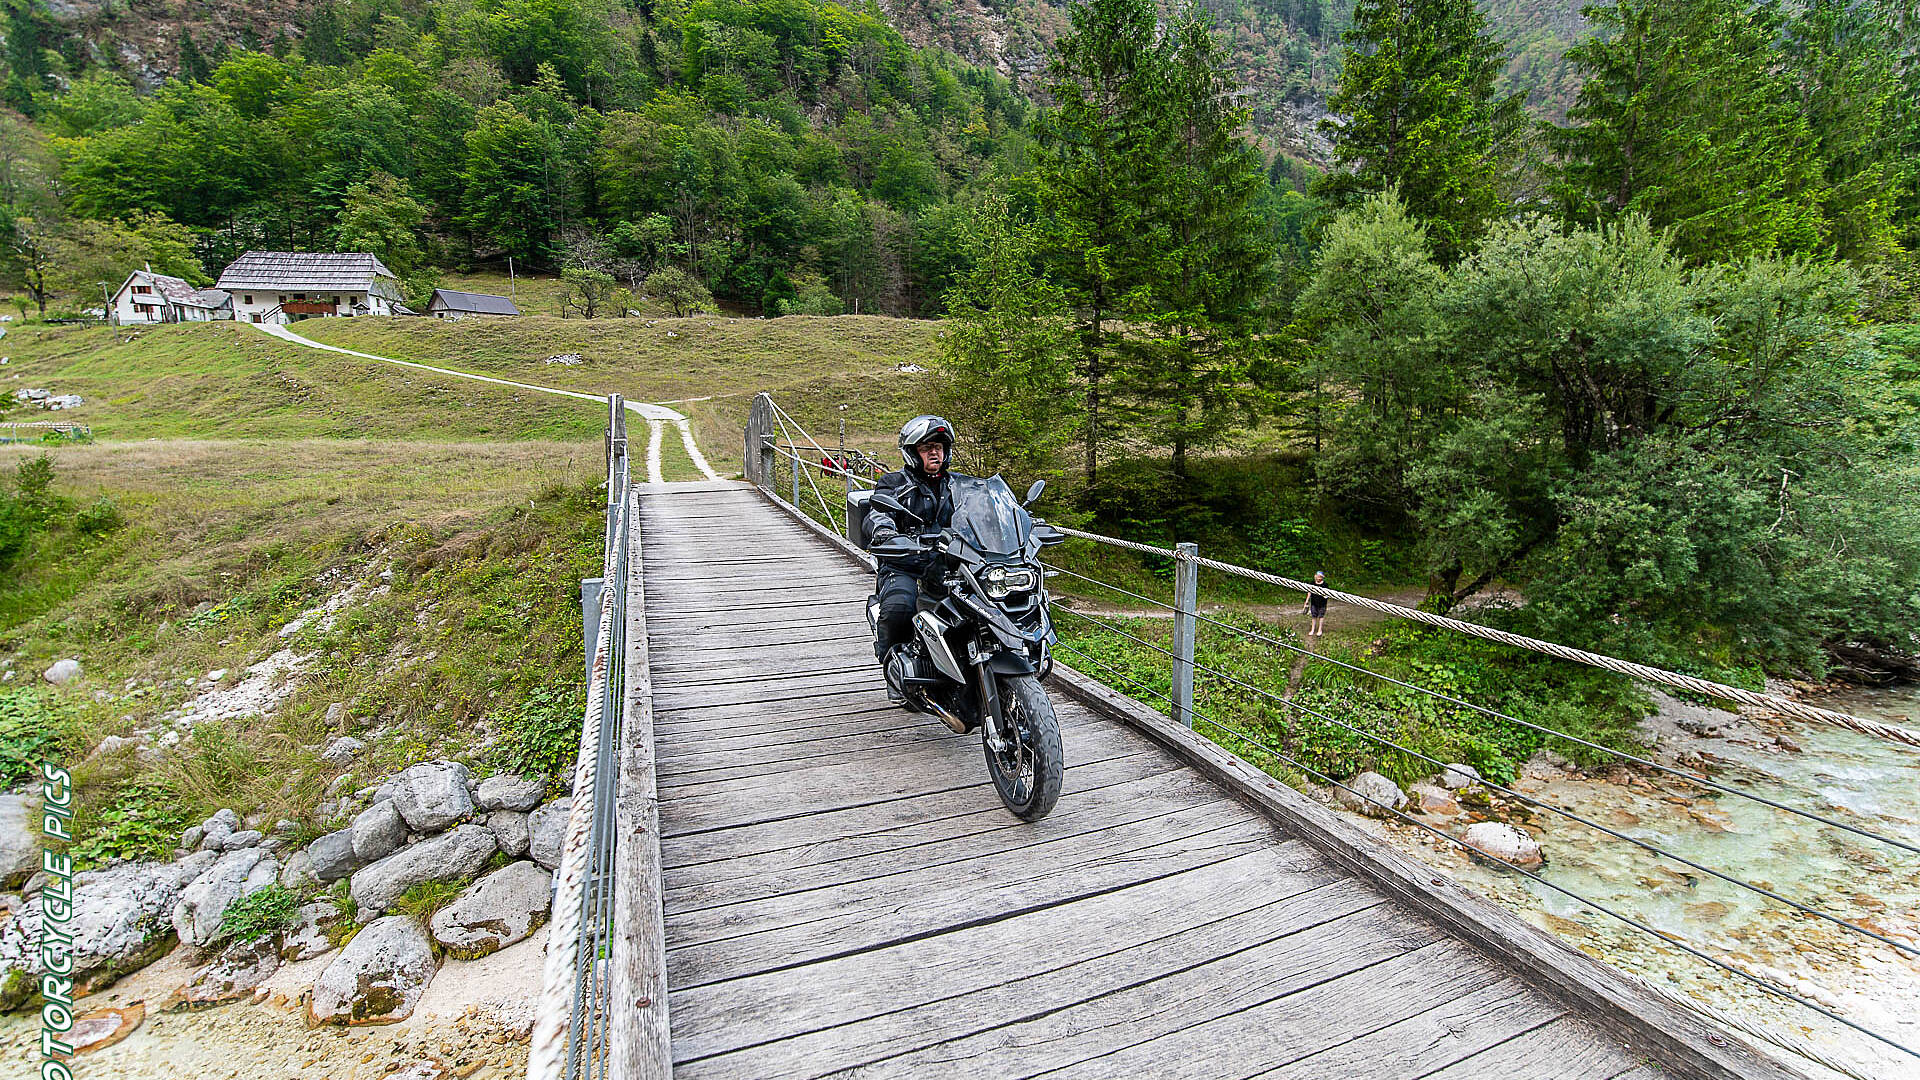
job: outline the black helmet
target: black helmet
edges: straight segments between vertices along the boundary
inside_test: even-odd
[[[945,444],[949,465],[955,443],[954,429],[944,418],[933,415],[922,415],[909,420],[900,430],[898,443],[906,469],[915,476],[924,476],[922,464],[914,452],[915,447],[928,441],[939,441]]]

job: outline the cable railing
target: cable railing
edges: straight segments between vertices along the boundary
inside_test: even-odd
[[[602,576],[597,599],[584,605],[585,614],[598,616],[586,629],[591,639],[588,691],[571,790],[572,798],[554,883],[543,986],[532,1031],[528,1071],[529,1080],[588,1080],[664,1075],[631,1015],[637,1007],[665,1007],[641,996],[634,986],[629,952],[649,944],[626,930],[633,906],[659,903],[622,875],[633,859],[619,847],[623,835],[640,844],[650,840],[623,820],[622,760],[630,709],[628,625],[636,525],[624,402],[616,395],[609,398],[607,494]]]
[[[1382,815],[1496,865],[1750,986],[1918,1060],[1920,1049],[1851,1019],[1772,979],[1536,872],[1473,847],[1467,841],[1367,794],[1303,759],[1298,746],[1278,745],[1270,737],[1195,705],[1196,677],[1212,682],[1212,693],[1231,693],[1286,715],[1308,718],[1364,740],[1380,752],[1445,771],[1450,763],[1195,658],[1199,627],[1342,669],[1362,680],[1375,680],[1549,739],[1560,739],[1617,762],[1911,855],[1920,855],[1920,844],[1760,794],[1699,772],[1680,768],[1301,646],[1278,635],[1217,618],[1200,610],[1198,571],[1203,568],[1597,668],[1648,683],[1870,735],[1902,747],[1920,746],[1920,733],[1892,725],[1396,605],[1202,557],[1193,543],[1164,548],[1061,526],[1069,537],[1173,561],[1173,601],[1169,603],[1052,563],[1047,570],[1171,615],[1171,648],[1053,599],[1055,613],[1146,650],[1164,665],[1154,686],[1071,640],[1062,640],[1057,648],[1081,665],[1156,701],[1170,720],[1217,733],[1213,742],[1260,755],[1372,806]],[[767,395],[759,397],[748,433],[748,477],[802,513],[856,541],[853,492],[872,486],[866,478],[835,464],[840,460]],[[1519,789],[1482,778],[1480,784],[1508,799],[1625,845],[1653,860],[1671,862],[1861,941],[1920,959],[1920,947],[1725,868],[1716,868]],[[1868,1076],[1861,1067],[1809,1043],[1803,1038],[1752,1023],[1657,986],[1655,992],[1849,1076]]]

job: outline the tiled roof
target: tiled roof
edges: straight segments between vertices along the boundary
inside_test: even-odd
[[[184,280],[176,277],[145,271],[136,271],[129,277],[129,282],[147,283],[173,304],[209,309],[225,306],[231,300],[227,293],[218,289],[198,290]]]
[[[496,295],[464,292],[446,289],[436,289],[429,304],[429,310],[447,310],[481,314],[510,315],[522,314],[510,298]]]
[[[249,251],[237,259],[222,272],[217,287],[230,291],[238,289],[324,291],[328,290],[366,291],[377,277],[396,278],[374,255],[367,253],[314,253]]]

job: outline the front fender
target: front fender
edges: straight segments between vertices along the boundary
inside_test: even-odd
[[[997,675],[1034,675],[1037,670],[1029,657],[1021,653],[1005,650],[995,653],[987,662],[988,670]]]

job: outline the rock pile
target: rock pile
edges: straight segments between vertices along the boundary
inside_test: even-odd
[[[284,820],[265,833],[226,808],[184,831],[173,862],[122,863],[77,875],[73,921],[76,986],[97,990],[171,952],[177,942],[207,951],[196,974],[165,1007],[201,1009],[249,996],[283,963],[322,957],[350,938],[316,981],[308,1010],[314,1023],[364,1024],[396,1022],[410,1015],[437,968],[434,941],[455,961],[478,959],[527,938],[545,922],[570,799],[541,804],[541,781],[498,775],[479,782],[459,762],[435,761],[418,764],[344,802],[351,822],[298,850],[288,850],[296,824]],[[43,969],[36,947],[42,924],[38,904],[20,904],[8,899],[18,914],[0,921],[0,1012],[31,1004]],[[226,923],[235,903],[274,884],[304,895],[341,880],[353,902],[355,933],[336,897],[307,895],[291,929],[254,940],[236,942]],[[414,884],[473,882],[434,916],[431,927],[389,910]],[[0,883],[9,888],[37,868],[38,854],[8,842],[33,830],[0,827]],[[0,796],[0,824],[28,821],[33,809],[21,796]],[[348,760],[363,748],[357,745],[340,756]]]

